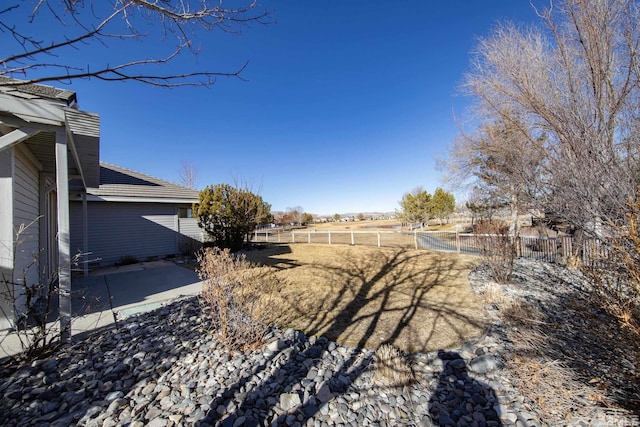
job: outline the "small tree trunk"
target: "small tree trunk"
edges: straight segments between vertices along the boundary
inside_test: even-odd
[[[512,194],[510,198],[510,209],[511,213],[510,215],[509,230],[509,234],[510,240],[515,240],[519,237],[520,227],[519,219],[518,198],[516,194]]]

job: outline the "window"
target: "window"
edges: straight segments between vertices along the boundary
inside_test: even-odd
[[[178,210],[178,217],[181,218],[192,218],[192,210],[191,208],[183,207],[179,207]]]

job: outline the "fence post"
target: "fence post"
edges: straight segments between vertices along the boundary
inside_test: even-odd
[[[417,235],[417,231],[414,230],[414,243],[415,249],[418,249],[418,242]]]
[[[291,237],[292,235],[291,242],[294,243],[295,243],[295,234],[292,230]]]
[[[311,232],[308,232],[308,244],[312,243],[311,242]]]
[[[461,244],[459,234],[457,230],[456,232],[456,243],[457,253],[460,254],[461,252]]]
[[[258,231],[259,230],[255,229],[255,239],[257,243],[258,237]]]
[[[378,247],[382,246],[381,245],[381,236],[379,231],[377,231],[377,237]]]
[[[351,234],[351,245],[355,246],[354,233],[352,229]]]
[[[277,233],[278,237],[278,243],[281,243],[281,236],[280,231],[279,229]]]
[[[330,246],[331,242],[331,231],[328,231],[328,243]]]
[[[265,242],[267,242],[268,244],[269,240],[269,233],[267,232],[265,232]]]
[[[573,250],[572,246],[573,240],[570,236],[564,236],[563,239],[563,256],[566,260],[567,259],[573,254]]]

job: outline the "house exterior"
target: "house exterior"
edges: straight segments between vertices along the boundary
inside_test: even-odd
[[[71,308],[69,206],[69,190],[84,192],[86,188],[99,185],[99,116],[80,110],[74,92],[41,85],[13,85],[17,82],[3,77],[0,83],[0,276],[10,283],[46,283],[55,273],[59,284],[60,294],[60,316],[65,319],[70,318]],[[18,292],[15,296],[15,304],[5,298],[0,300],[0,327],[10,325],[9,318],[20,312],[26,297]],[[6,295],[11,289],[0,289]]]
[[[101,162],[99,186],[86,188],[86,195],[81,192],[71,194],[70,211],[71,249],[72,254],[83,253],[89,262],[82,265],[86,268],[95,265],[105,266],[137,260],[145,261],[170,257],[184,253],[196,242],[202,241],[201,231],[191,213],[192,204],[198,202],[198,191],[134,171]],[[88,224],[86,230],[83,224]]]
[[[81,260],[90,260],[101,265],[114,264],[126,257],[144,260],[176,255],[184,251],[190,237],[200,238],[200,232],[194,218],[188,218],[192,203],[197,201],[199,192],[116,166],[100,163],[100,120],[98,115],[79,109],[75,92],[37,84],[23,85],[18,81],[0,77],[0,329],[11,327],[13,319],[25,310],[26,298],[20,291],[20,283],[35,284],[56,280],[59,288],[59,311],[63,341],[70,338],[72,259],[78,253],[84,254]],[[83,262],[80,269],[86,274],[90,263]]]

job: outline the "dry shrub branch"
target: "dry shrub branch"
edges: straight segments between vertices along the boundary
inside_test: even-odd
[[[623,418],[639,413],[640,397],[638,390],[638,356],[637,335],[626,327],[621,327],[616,318],[598,305],[591,292],[592,285],[582,273],[559,265],[519,259],[515,265],[512,285],[500,285],[490,280],[480,286],[478,290],[483,299],[499,317],[509,342],[506,364],[513,384],[549,425],[577,425],[578,420],[592,426],[615,413]]]
[[[39,217],[28,224],[20,224],[15,233],[13,245],[11,249],[12,256],[11,265],[15,267],[10,270],[0,269],[0,316],[10,321],[10,330],[0,340],[0,348],[4,343],[4,339],[11,335],[16,337],[22,351],[19,357],[31,360],[53,351],[58,347],[60,338],[67,330],[63,331],[57,304],[57,299],[59,295],[58,270],[53,271],[47,278],[40,274],[41,252],[35,251],[31,253],[24,247],[28,240],[28,236],[33,233],[32,227],[40,219]],[[77,265],[83,254],[77,254],[70,259],[70,265]]]
[[[561,423],[572,417],[588,414],[587,408],[592,408],[595,401],[606,404],[606,397],[595,388],[585,384],[577,378],[575,373],[568,365],[567,361],[557,355],[550,347],[554,347],[554,338],[547,333],[553,327],[538,306],[517,297],[502,294],[498,296],[493,295],[494,300],[504,321],[509,325],[509,337],[513,345],[511,357],[507,358],[507,368],[517,374],[512,377],[512,381],[521,393],[531,399],[544,415],[546,421]]]
[[[503,222],[491,221],[484,221],[476,224],[474,232],[478,247],[481,248],[483,260],[489,269],[493,279],[500,283],[509,283],[511,279],[516,251],[516,247],[517,237],[509,235],[509,225]]]
[[[624,220],[621,224],[616,224],[612,227],[614,235],[609,250],[602,253],[588,265],[583,266],[584,271],[594,284],[594,290],[593,294],[597,303],[618,319],[622,327],[629,330],[636,335],[640,336],[640,201],[640,186],[635,195],[627,204]]]
[[[410,365],[405,355],[398,349],[389,344],[384,344],[375,352],[375,375],[378,380],[390,387],[400,387],[409,385],[415,382],[415,377]]]
[[[246,350],[256,348],[263,344],[267,326],[262,320],[265,310],[269,305],[268,299],[272,289],[277,283],[271,274],[260,268],[255,267],[247,261],[245,256],[233,254],[227,249],[209,248],[202,252],[198,256],[199,267],[198,274],[204,282],[201,294],[203,310],[204,314],[211,317],[216,334],[225,347],[229,350]]]

